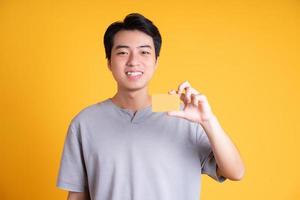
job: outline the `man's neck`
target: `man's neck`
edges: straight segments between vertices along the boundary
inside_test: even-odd
[[[151,105],[151,96],[149,95],[147,90],[137,91],[129,91],[123,92],[125,91],[118,90],[118,92],[111,98],[113,102],[114,103],[120,107],[123,108],[129,109],[135,112],[138,110],[139,110]]]

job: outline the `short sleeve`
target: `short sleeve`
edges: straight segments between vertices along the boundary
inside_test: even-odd
[[[74,122],[72,121],[68,128],[67,133],[64,144],[63,151],[61,158],[60,164],[59,171],[56,184],[57,187],[65,190],[77,192],[83,192],[88,190],[87,183],[86,167],[85,166],[82,148],[81,138],[80,137],[79,130],[74,126]]]
[[[205,131],[199,123],[197,126],[197,146],[199,150],[199,154],[201,165],[201,173],[209,176],[215,180],[219,182],[223,182],[227,179],[225,177],[217,175],[217,164],[208,138],[205,132]]]

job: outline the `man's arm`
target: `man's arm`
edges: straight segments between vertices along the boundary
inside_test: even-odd
[[[89,194],[86,192],[71,192],[71,190],[68,194],[67,200],[90,200]]]
[[[237,181],[242,179],[244,175],[245,168],[238,151],[234,144],[232,142],[229,137],[224,131],[215,116],[213,116],[202,124],[205,131],[208,137],[218,166],[217,170],[217,174],[227,178],[233,180]]]
[[[172,95],[177,94],[184,103],[184,108],[181,110],[170,111],[166,114],[173,116],[184,118],[193,122],[199,123],[204,129],[207,135],[210,142],[213,153],[216,160],[217,166],[217,174],[227,178],[231,180],[240,180],[243,178],[245,169],[244,170],[244,165],[237,149],[230,139],[228,135],[224,131],[218,121],[216,117],[213,113],[211,108],[205,95],[192,88],[189,82],[185,81],[178,86],[178,91],[172,90],[168,93]]]

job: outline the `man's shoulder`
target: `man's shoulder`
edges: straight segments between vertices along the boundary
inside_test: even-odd
[[[73,123],[82,123],[103,117],[105,117],[105,115],[109,109],[108,100],[106,99],[86,106],[76,113],[72,120]]]

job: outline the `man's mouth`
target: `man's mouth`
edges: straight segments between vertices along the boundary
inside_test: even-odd
[[[143,74],[143,72],[137,71],[130,71],[126,72],[126,75],[129,76],[139,76]]]

